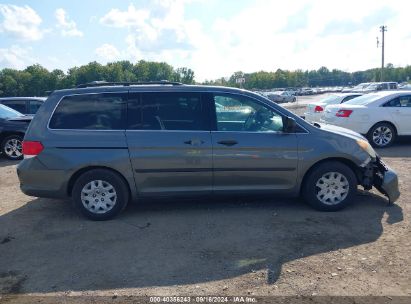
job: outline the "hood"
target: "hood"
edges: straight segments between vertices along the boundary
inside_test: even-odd
[[[34,118],[32,116],[28,116],[24,115],[23,116],[19,116],[11,118],[9,118],[6,120],[13,122],[32,122],[30,121]]]
[[[334,125],[326,124],[319,123],[320,127],[321,127],[320,130],[331,132],[335,134],[341,135],[353,138],[354,139],[366,139],[365,137],[358,133],[349,129],[343,128],[344,127],[339,127]]]

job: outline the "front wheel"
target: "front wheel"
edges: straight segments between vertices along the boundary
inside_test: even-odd
[[[18,135],[12,135],[7,137],[2,141],[1,146],[1,150],[5,157],[11,160],[19,160],[23,158],[22,145],[22,137]]]
[[[303,186],[302,194],[306,202],[316,209],[323,211],[336,211],[344,208],[351,203],[355,195],[357,188],[356,178],[354,172],[348,167],[342,163],[333,161],[331,162],[324,162],[313,169],[305,179],[305,183]]]
[[[367,137],[372,146],[378,148],[382,148],[389,147],[394,141],[396,137],[396,133],[394,127],[390,124],[389,123],[381,122],[372,127],[370,131],[368,132]]]
[[[73,202],[76,208],[84,215],[90,219],[95,220],[107,220],[112,218],[119,214],[124,209],[128,202],[129,198],[129,192],[126,183],[121,176],[111,170],[101,169],[93,169],[80,176],[76,181],[73,188],[72,195]]]

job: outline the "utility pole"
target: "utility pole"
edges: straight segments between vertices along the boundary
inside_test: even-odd
[[[387,26],[382,25],[381,27],[380,25],[380,31],[382,34],[382,40],[381,44],[382,48],[382,59],[381,72],[380,81],[383,81],[384,71],[384,51],[385,43],[384,39],[385,37],[385,33],[387,30]]]

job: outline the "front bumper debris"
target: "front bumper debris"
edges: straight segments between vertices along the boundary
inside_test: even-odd
[[[370,190],[373,186],[388,198],[390,203],[397,201],[400,195],[398,183],[398,177],[395,171],[393,170],[382,161],[380,157],[377,156],[376,160],[369,163],[364,169],[362,176],[362,183],[361,183],[365,190]]]

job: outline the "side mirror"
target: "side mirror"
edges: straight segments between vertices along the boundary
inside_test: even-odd
[[[296,121],[291,117],[285,117],[284,120],[284,132],[287,133],[295,133],[297,126]]]

